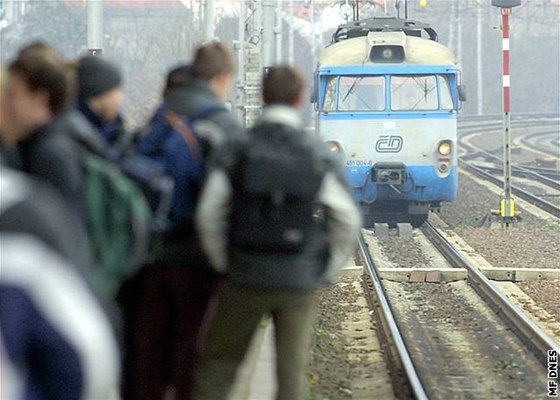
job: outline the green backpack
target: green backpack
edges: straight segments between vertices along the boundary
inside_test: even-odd
[[[78,141],[82,150],[81,160],[85,181],[85,195],[89,238],[95,265],[94,277],[96,289],[110,298],[115,298],[122,282],[136,274],[146,259],[150,240],[150,230],[152,219],[152,212],[140,187],[122,172],[117,162],[113,162],[106,157],[99,143],[86,143],[81,137]]]

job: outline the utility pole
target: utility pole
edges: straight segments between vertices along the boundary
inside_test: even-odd
[[[294,4],[293,0],[289,0],[289,33],[288,56],[288,63],[293,66],[294,60]]]
[[[214,39],[214,17],[213,0],[206,0],[204,6],[204,41],[206,42],[210,41]]]
[[[244,121],[245,107],[244,109],[245,97],[245,92],[244,88],[245,84],[245,68],[246,36],[246,23],[247,9],[245,1],[241,1],[240,4],[238,28],[238,41],[234,42],[234,49],[237,53],[237,79],[235,85],[236,91],[235,102],[234,106],[240,121]]]
[[[457,44],[456,48],[457,60],[461,65],[462,57],[462,21],[461,4],[459,1],[456,6],[458,7],[456,8],[457,14],[456,18],[457,30]]]
[[[277,0],[276,8],[275,13],[275,26],[274,30],[275,46],[275,51],[274,64],[279,64],[282,60],[282,30],[283,24],[282,15],[281,0]]]
[[[310,15],[311,25],[311,59],[312,63],[311,67],[313,71],[316,67],[315,62],[316,64],[315,57],[316,48],[315,27],[315,4],[314,0],[310,0],[311,11]]]
[[[263,62],[263,66],[266,67],[273,65],[273,46],[275,22],[275,0],[262,0],[261,5],[263,11],[262,14],[262,40],[261,49]]]
[[[455,12],[456,3],[452,1],[451,6],[451,16],[449,19],[449,31],[447,47],[454,49],[454,32],[456,27],[454,18]]]
[[[88,54],[96,56],[101,56],[103,51],[103,0],[87,0],[87,11],[88,21],[87,25],[88,39]]]
[[[408,19],[408,0],[405,0],[405,19]]]
[[[482,116],[483,106],[483,78],[482,55],[482,3],[478,0],[477,3],[477,114]]]
[[[238,100],[236,104],[245,127],[250,128],[260,115],[262,110],[261,83],[264,64],[262,55],[264,30],[263,26],[263,5],[261,1],[257,2],[241,1],[239,33],[239,50],[244,52],[239,55],[238,74]]]
[[[503,129],[504,147],[503,158],[504,180],[504,190],[501,197],[498,217],[498,221],[506,228],[511,224],[517,222],[514,200],[511,195],[511,153],[510,98],[510,53],[509,30],[509,17],[511,13],[511,8],[520,5],[521,0],[492,0],[492,5],[501,8],[502,22],[502,52],[503,66],[502,70],[503,76]]]

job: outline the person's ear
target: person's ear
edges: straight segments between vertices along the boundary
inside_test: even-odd
[[[294,100],[293,106],[298,109],[303,107],[306,100],[306,94],[304,89],[300,90],[295,101]]]

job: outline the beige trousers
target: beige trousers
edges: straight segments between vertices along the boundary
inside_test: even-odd
[[[274,324],[277,365],[276,370],[278,385],[277,400],[298,400],[303,399],[307,363],[311,338],[311,331],[316,308],[316,297],[313,291],[266,290],[243,287],[227,281],[219,293],[216,307],[213,313],[203,347],[202,355],[195,377],[194,400],[211,400],[226,399],[235,379],[238,368],[242,361],[263,316],[271,314]]]

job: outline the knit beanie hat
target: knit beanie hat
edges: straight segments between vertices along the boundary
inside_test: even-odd
[[[87,56],[80,59],[78,63],[77,73],[78,85],[78,97],[85,99],[100,95],[120,86],[121,84],[121,74],[117,66],[97,56]]]

